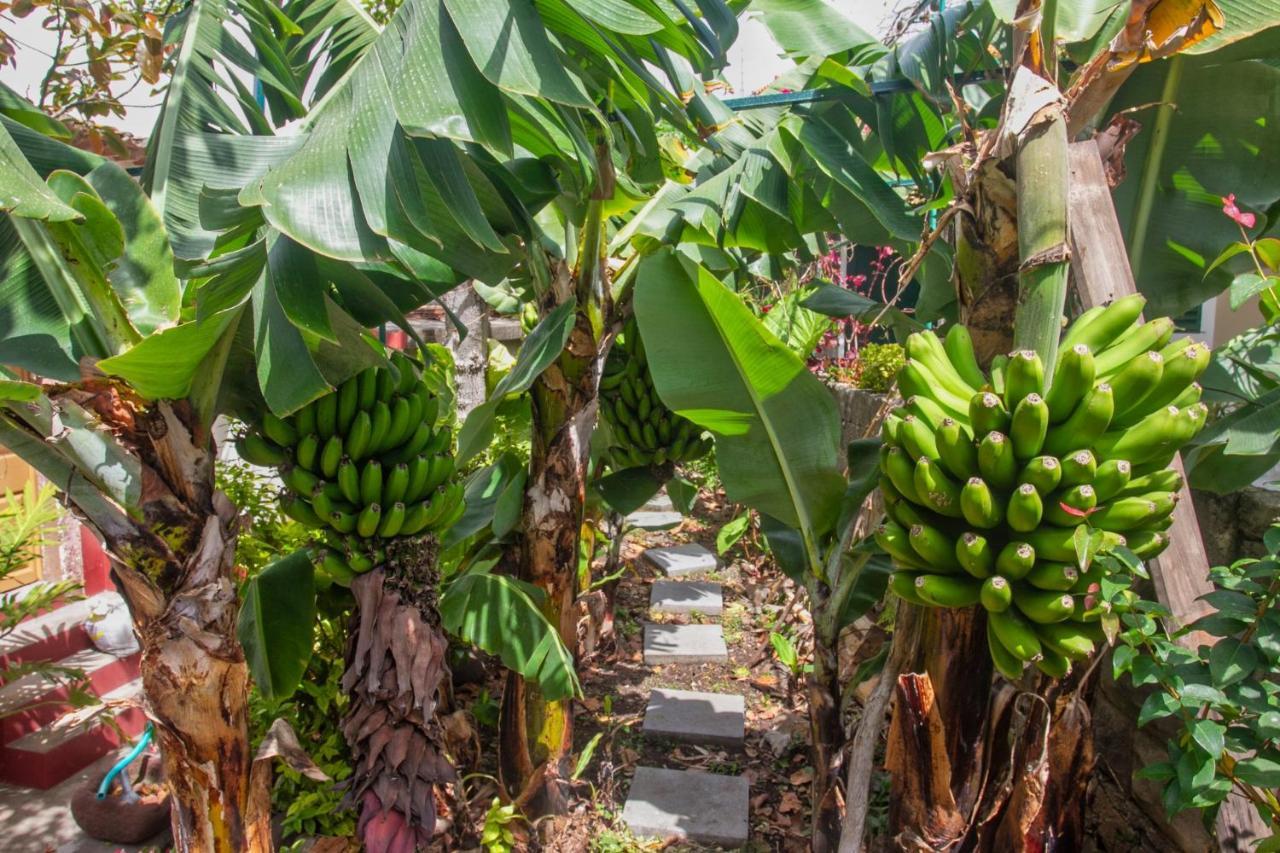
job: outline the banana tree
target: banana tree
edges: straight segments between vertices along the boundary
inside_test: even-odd
[[[567,644],[574,641],[572,614],[588,438],[593,424],[598,368],[616,318],[604,258],[608,213],[661,179],[661,148],[654,128],[662,119],[696,145],[699,131],[680,97],[650,69],[709,71],[723,63],[724,51],[736,31],[733,12],[719,0],[700,4],[701,16],[645,2],[449,2],[405,2],[354,68],[309,115],[300,146],[239,198],[259,209],[268,226],[315,253],[379,270],[405,270],[414,278],[438,281],[450,275],[497,285],[518,269],[531,285],[543,319],[526,364],[501,393],[531,392],[534,417],[533,455],[527,477],[520,536],[507,557],[512,573],[542,591],[543,611]],[[568,701],[549,698],[534,684],[513,673],[503,697],[502,777],[512,797],[536,813],[562,808],[572,730]],[[482,447],[491,433],[494,406],[485,404],[471,414],[459,437],[463,459]]]

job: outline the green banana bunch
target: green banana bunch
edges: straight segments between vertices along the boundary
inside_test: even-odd
[[[941,340],[930,330],[911,335],[905,346],[908,358],[897,380],[905,402],[885,418],[880,463],[887,518],[873,537],[898,568],[889,586],[903,599],[922,606],[965,607],[980,603],[988,612],[988,644],[997,670],[1017,679],[1028,662],[1055,678],[1064,676],[1073,662],[1087,658],[1101,639],[1094,602],[1085,600],[1101,571],[1096,564],[1087,574],[1078,567],[1074,536],[1081,525],[1103,532],[1103,548],[1125,545],[1146,560],[1169,545],[1166,533],[1182,486],[1182,476],[1166,466],[1204,424],[1206,413],[1196,381],[1210,363],[1209,349],[1189,340],[1170,341],[1174,324],[1166,317],[1142,323],[1143,297],[1130,296],[1084,313],[1067,330],[1051,377],[1033,351],[1017,351],[994,361],[990,377],[979,368],[968,331],[957,325]]]
[[[281,496],[281,511],[298,522],[323,532],[324,545],[314,547],[310,554],[322,582],[348,586],[353,577],[380,564],[385,558],[382,542],[392,537],[437,533],[451,527],[465,511],[463,485],[456,477],[451,428],[439,423],[440,401],[425,382],[418,362],[401,352],[392,351],[389,366],[368,368],[284,419],[267,411],[256,428],[242,436],[237,443],[239,455],[252,464],[278,468],[286,490]]]
[[[616,470],[632,467],[653,466],[690,461],[705,455],[711,449],[711,442],[694,423],[674,413],[663,404],[654,386],[636,319],[630,318],[608,354],[599,386],[599,407],[604,420],[610,425],[613,437],[608,453],[609,464]]]

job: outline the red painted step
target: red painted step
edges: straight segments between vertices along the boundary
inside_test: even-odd
[[[95,599],[91,598],[67,604],[52,611],[22,622],[14,631],[0,640],[0,670],[15,663],[38,661],[58,660],[78,651],[92,647],[91,643],[81,624],[88,618]]]
[[[126,742],[112,726],[90,719],[101,707],[83,709],[62,716],[55,721],[0,748],[0,782],[47,790]],[[146,719],[141,708],[133,707],[116,714],[116,722],[129,738],[135,738],[145,729]],[[138,678],[102,695],[104,701],[135,699],[140,701],[142,686]]]
[[[8,744],[47,725],[75,708],[66,701],[70,693],[69,687],[48,680],[39,674],[34,673],[0,687],[0,744]],[[91,691],[99,697],[139,677],[140,653],[122,658],[92,649],[83,649],[57,661],[57,665],[82,670],[88,678]]]

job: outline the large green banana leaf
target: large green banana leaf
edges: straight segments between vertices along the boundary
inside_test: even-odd
[[[804,363],[761,324],[733,292],[696,264],[668,249],[644,259],[637,277],[635,306],[656,387],[666,406],[714,434],[718,465],[729,499],[746,504],[802,532],[812,565],[819,564],[818,541],[835,521],[844,484],[839,468],[840,434],[836,405],[828,390],[807,369]]]

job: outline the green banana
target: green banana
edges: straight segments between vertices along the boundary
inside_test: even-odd
[[[936,431],[948,417],[945,411],[928,397],[913,396],[904,403],[909,412],[925,422],[931,430]]]
[[[326,479],[333,479],[336,475],[339,464],[344,454],[342,440],[339,435],[331,435],[321,450],[319,463],[320,471]]]
[[[981,587],[979,600],[985,609],[991,612],[1003,612],[1009,609],[1012,602],[1012,588],[1008,580],[1001,576],[997,575],[984,580]]]
[[[360,503],[367,506],[378,502],[381,498],[383,490],[383,472],[381,464],[376,460],[371,460],[365,463],[360,473],[359,488]]]
[[[1164,550],[1170,542],[1170,538],[1164,532],[1157,530],[1141,530],[1132,532],[1126,535],[1129,549],[1142,560],[1150,559],[1156,556]]]
[[[378,370],[375,377],[376,385],[375,395],[376,399],[388,405],[389,408],[399,380],[390,368],[383,368]]]
[[[1077,661],[1089,659],[1095,651],[1095,641],[1080,623],[1068,622],[1060,622],[1037,626],[1037,632],[1044,647],[1049,648],[1071,660]]]
[[[1077,344],[1061,351],[1050,387],[1045,397],[1051,423],[1059,423],[1067,418],[1093,386],[1096,373],[1096,367],[1092,351],[1084,344]]]
[[[1006,544],[996,556],[995,566],[997,573],[1011,580],[1017,580],[1026,576],[1036,563],[1036,549],[1026,542],[1013,541]]]
[[[367,454],[372,433],[372,422],[370,414],[363,410],[358,410],[354,416],[344,442],[344,446],[348,456],[354,461],[358,462],[363,460]]]
[[[296,448],[295,455],[298,465],[309,470],[316,470],[321,446],[319,436],[314,433],[307,433],[300,439]]]
[[[300,436],[298,432],[291,423],[274,415],[269,411],[264,414],[262,422],[262,431],[266,438],[275,444],[283,448],[292,447],[297,444]]]
[[[384,452],[397,447],[407,438],[416,425],[410,420],[411,408],[408,399],[402,396],[396,396],[390,409],[391,415],[389,427],[386,435],[374,452]]]
[[[1147,523],[1162,519],[1171,513],[1176,503],[1175,493],[1155,493],[1154,497],[1139,496],[1116,499],[1090,516],[1090,524],[1100,530],[1122,533],[1134,529]]]
[[[347,534],[356,530],[357,524],[357,516],[348,512],[335,510],[327,517],[329,526],[340,533]]]
[[[1057,458],[1050,456],[1037,456],[1026,463],[1019,474],[1017,481],[1019,485],[1027,483],[1033,486],[1042,496],[1046,496],[1059,486],[1062,476],[1062,466]]]
[[[965,417],[968,408],[967,399],[947,389],[942,382],[925,369],[920,363],[908,358],[898,373],[898,386],[904,398],[912,396],[923,396],[931,398],[950,416],[959,420]]]
[[[966,532],[957,539],[955,549],[955,556],[964,571],[975,578],[982,579],[989,577],[993,573],[995,566],[995,558],[990,545],[983,536],[970,532]]]
[[[1040,562],[1035,565],[1025,578],[1028,583],[1041,590],[1062,592],[1071,591],[1079,580],[1079,571],[1073,566],[1062,563]]]
[[[444,452],[451,448],[452,444],[452,430],[448,427],[443,426],[434,432],[430,441],[422,450],[421,452],[434,455]]]
[[[904,497],[908,501],[915,504],[924,503],[914,487],[914,465],[907,452],[897,447],[888,447],[881,461],[881,469],[888,477],[895,487]]]
[[[1174,450],[1183,443],[1182,435],[1186,432],[1185,423],[1178,420],[1182,411],[1170,406],[1154,412],[1129,429],[1107,432],[1095,440],[1094,447],[1103,458],[1125,458],[1133,465],[1138,465]]]
[[[400,531],[406,516],[406,506],[401,502],[397,501],[389,507],[387,511],[382,514],[377,530],[377,535],[381,538],[388,538],[396,536]]]
[[[321,482],[319,478],[301,466],[295,465],[286,469],[283,476],[283,482],[296,494],[309,497]]]
[[[989,623],[1001,645],[1021,661],[1033,661],[1042,657],[1042,648],[1034,625],[1019,613],[1014,607],[1001,612],[992,612],[988,614]]]
[[[417,368],[412,359],[401,351],[395,351],[392,355],[392,363],[398,371],[398,380],[397,391],[401,394],[408,394],[420,380]]]
[[[389,506],[401,502],[407,492],[410,478],[409,466],[404,463],[398,463],[391,467],[384,477],[383,489],[380,502],[384,506]]]
[[[463,485],[458,482],[453,482],[441,489],[431,500],[427,515],[426,528],[433,531],[442,529],[456,520],[458,508],[464,506],[463,496],[464,492]]]
[[[410,460],[408,464],[409,474],[409,480],[404,499],[407,504],[419,500],[422,495],[426,493],[428,480],[430,476],[433,457],[419,455]]]
[[[978,467],[982,478],[995,490],[1006,491],[1014,486],[1018,470],[1017,463],[1011,444],[1004,434],[995,431],[987,433],[978,446]]]
[[[993,357],[990,366],[990,381],[989,385],[992,391],[1003,399],[1005,391],[1005,381],[1006,371],[1009,360],[1009,356],[1001,354]]]
[[[1010,354],[1006,370],[1004,400],[1007,409],[1012,412],[1020,401],[1030,394],[1044,395],[1044,368],[1039,355],[1032,350],[1020,350]]]
[[[1063,457],[1061,461],[1062,476],[1060,484],[1063,489],[1086,483],[1092,483],[1096,475],[1097,467],[1097,461],[1093,453],[1086,449],[1070,453]]]
[[[949,607],[968,607],[978,603],[982,586],[980,582],[971,578],[952,575],[923,574],[915,576],[914,583],[917,594],[923,600],[936,606]]]
[[[1047,504],[1044,518],[1049,524],[1065,527],[1073,527],[1090,516],[1097,505],[1096,494],[1091,484],[1084,483],[1052,495]]]
[[[378,453],[383,447],[391,426],[391,410],[386,402],[380,399],[375,402],[372,409],[370,433],[365,451],[366,456]]]
[[[309,502],[299,495],[287,493],[280,497],[279,502],[282,511],[289,517],[306,527],[315,528],[323,527],[325,523],[314,511]]]
[[[452,476],[456,470],[454,458],[450,456],[438,455],[430,457],[430,472],[424,487],[422,494],[431,493]],[[422,496],[418,495],[415,499]]]
[[[1005,518],[1005,504],[980,477],[971,477],[960,491],[959,504],[962,516],[970,525],[982,529],[991,529],[997,527]]]
[[[1061,679],[1070,674],[1072,667],[1071,662],[1068,658],[1042,643],[1042,659],[1035,661],[1035,665],[1039,670],[1052,678]]]
[[[926,569],[927,567],[912,547],[908,535],[908,531],[891,519],[886,518],[876,530],[874,536],[876,543],[892,558],[901,566],[913,569]]]
[[[1173,319],[1166,317],[1160,317],[1147,322],[1136,330],[1123,336],[1117,343],[1102,351],[1097,350],[1096,364],[1098,376],[1109,378],[1136,357],[1147,350],[1160,349],[1168,340],[1174,329]]]
[[[1018,459],[1030,459],[1039,453],[1046,437],[1049,421],[1049,414],[1047,406],[1039,394],[1032,392],[1021,399],[1014,409],[1012,415],[1009,435],[1015,455]]]
[[[329,393],[316,400],[316,430],[321,439],[327,439],[333,436],[337,430],[337,393]]]
[[[1132,294],[1116,300],[1106,306],[1099,306],[1088,310],[1081,314],[1068,330],[1060,345],[1064,350],[1078,344],[1086,344],[1095,354],[1108,346],[1140,316],[1147,300],[1139,294]]]
[[[1104,503],[1122,492],[1130,481],[1132,467],[1128,461],[1123,459],[1108,459],[1099,464],[1093,481],[1095,495],[1099,503]]]
[[[965,383],[975,388],[980,388],[987,382],[978,363],[970,334],[964,325],[954,324],[948,331],[943,343],[944,349],[950,363]]]
[[[340,386],[337,395],[336,431],[344,435],[348,434],[352,422],[358,409],[359,395],[359,382],[358,377],[351,377]]]
[[[316,432],[315,409],[316,405],[314,401],[300,408],[293,416],[293,425],[299,436],[305,436]]]
[[[1025,539],[1034,549],[1039,558],[1047,561],[1077,563],[1077,556],[1074,541],[1075,528],[1067,528],[1044,526],[1025,535]]]
[[[914,583],[916,575],[912,573],[899,571],[892,573],[890,577],[889,586],[894,593],[907,602],[919,606],[934,606],[927,602],[918,595]]]
[[[430,501],[417,501],[407,506],[403,521],[399,531],[399,535],[406,536],[412,536],[418,534],[425,528],[431,512]]]
[[[933,433],[927,425],[921,420],[912,415],[908,415],[902,418],[899,433],[903,448],[915,459],[929,458],[935,460],[939,458],[939,454]]]
[[[963,379],[952,364],[942,343],[932,331],[925,330],[910,335],[905,342],[905,349],[908,357],[916,361],[939,381],[943,389],[962,399],[968,399],[982,385],[972,386]]]
[[[1045,440],[1043,452],[1060,457],[1074,449],[1091,446],[1107,429],[1114,411],[1114,400],[1111,386],[1104,382],[1096,385],[1087,393],[1076,409],[1066,420],[1050,429]]]
[[[1041,590],[1027,585],[1016,585],[1013,591],[1013,600],[1016,607],[1031,621],[1040,624],[1050,624],[1067,620],[1073,615],[1075,603],[1073,597],[1065,592],[1061,592]]]
[[[237,452],[240,458],[252,465],[263,467],[277,467],[287,464],[289,460],[289,453],[283,448],[275,444],[263,436],[253,432],[247,432],[236,442]]]
[[[962,570],[956,559],[953,542],[940,530],[929,525],[916,524],[909,530],[909,541],[916,552],[932,570],[953,573]]]
[[[1122,423],[1130,413],[1140,410],[1146,400],[1160,383],[1164,369],[1164,359],[1157,351],[1148,351],[1140,354],[1127,363],[1109,382],[1112,386],[1115,403],[1115,412],[1113,416],[1113,423]]]
[[[356,519],[355,532],[362,538],[371,538],[376,534],[382,517],[382,509],[378,503],[369,503],[361,510]]]
[[[1211,362],[1212,354],[1208,347],[1184,338],[1187,345],[1175,352],[1163,351],[1164,363],[1163,371],[1158,384],[1142,401],[1140,405],[1128,410],[1115,418],[1116,426],[1122,427],[1134,424],[1153,411],[1167,405],[1177,405],[1180,409],[1199,400],[1198,392],[1194,394],[1194,399],[1182,400]]]
[[[1175,469],[1163,469],[1158,471],[1130,480],[1124,489],[1117,493],[1119,497],[1125,497],[1142,495],[1152,492],[1177,492],[1181,490],[1184,483],[1183,475]]]
[[[344,499],[353,504],[361,503],[359,484],[359,469],[350,458],[344,457],[339,464],[337,474],[337,483]]]
[[[1029,532],[1038,528],[1044,513],[1044,506],[1040,496],[1033,485],[1028,483],[1020,485],[1009,498],[1006,510],[1006,521],[1010,528],[1021,533]]]
[[[987,636],[989,652],[995,667],[1006,679],[1016,682],[1021,679],[1025,664],[1007,648],[997,634],[995,627],[989,619],[987,626]]]
[[[940,461],[950,474],[958,478],[967,479],[977,474],[977,454],[974,444],[958,422],[950,418],[944,418],[934,436]]]
[[[318,568],[334,582],[345,587],[349,587],[351,582],[355,577],[355,573],[337,551],[325,548],[323,552]]]
[[[913,474],[913,485],[924,506],[942,515],[957,518],[963,516],[960,504],[960,486],[950,479],[939,465],[926,456],[921,456],[916,462]]]
[[[400,445],[383,456],[383,461],[390,464],[395,464],[409,461],[425,451],[435,437],[432,427],[427,422],[423,421],[418,423],[416,428]]]
[[[358,390],[357,397],[359,411],[370,412],[377,399],[378,368],[370,367],[363,370],[357,377]]]
[[[1004,432],[1009,428],[1010,416],[1000,397],[993,393],[984,392],[971,397],[968,412],[968,422],[972,425],[974,438],[979,441],[991,432]]]

